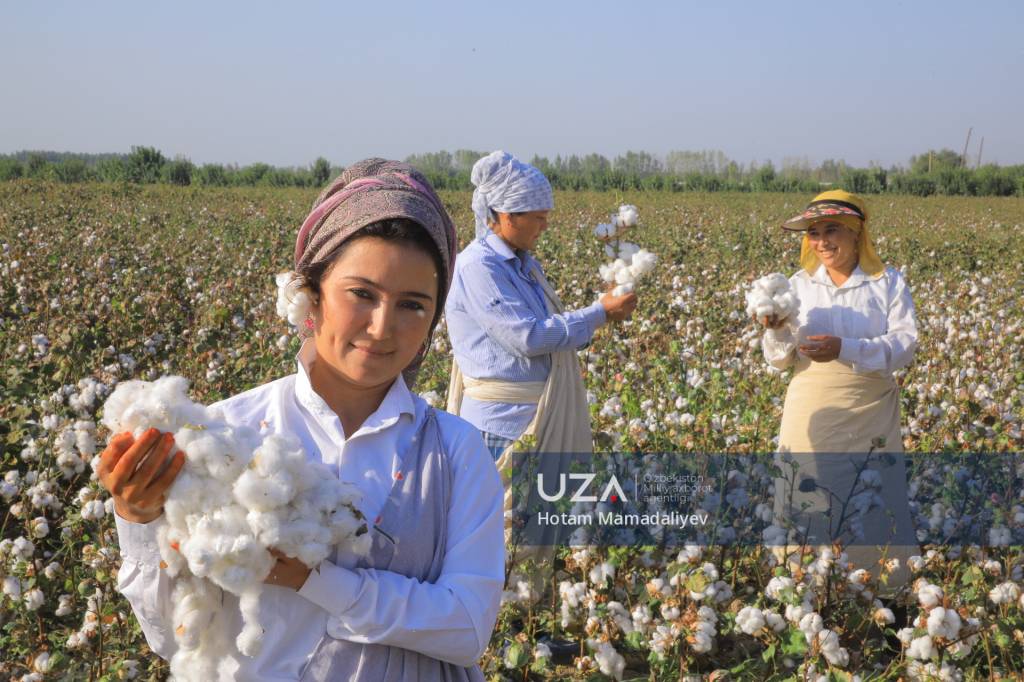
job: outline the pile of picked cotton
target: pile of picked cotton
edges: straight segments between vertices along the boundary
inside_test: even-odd
[[[121,383],[105,403],[103,423],[112,433],[131,432],[138,439],[149,427],[173,434],[176,447],[185,453],[185,463],[168,492],[157,542],[166,572],[176,579],[173,593],[175,637],[179,647],[171,662],[172,674],[183,679],[216,679],[217,662],[225,655],[225,615],[220,613],[220,589],[239,596],[243,628],[235,643],[242,654],[252,656],[260,650],[263,631],[258,621],[260,590],[276,560],[267,549],[274,548],[313,567],[326,558],[335,544],[346,544],[359,553],[368,550],[369,535],[360,513],[354,506],[361,495],[354,486],[339,481],[326,465],[308,461],[298,440],[273,434],[263,438],[252,428],[228,426],[221,412],[193,402],[187,397],[187,379],[169,375],[154,382],[132,381]]]
[[[796,313],[799,308],[799,300],[792,289],[788,278],[780,273],[772,273],[753,282],[752,286],[746,294],[747,314],[760,318],[775,316],[776,320],[781,321]]]
[[[621,205],[617,214],[613,215],[610,223],[600,224],[594,230],[595,235],[604,242],[606,255],[613,260],[599,267],[600,278],[606,283],[615,285],[611,295],[620,296],[633,291],[638,281],[652,270],[657,261],[657,256],[633,243],[621,239],[622,235],[629,229],[636,227],[638,223],[638,211],[634,205]]]

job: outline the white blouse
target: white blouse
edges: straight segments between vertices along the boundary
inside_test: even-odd
[[[796,348],[812,335],[828,335],[841,337],[841,348],[837,360],[859,373],[878,373],[890,375],[910,363],[917,344],[917,330],[911,293],[899,271],[888,266],[878,278],[869,276],[858,266],[841,287],[833,283],[825,268],[822,264],[812,276],[802,269],[789,279],[800,301],[799,313],[778,329],[766,329],[762,339],[762,347],[766,359],[773,367],[784,369],[796,363],[811,361]]]
[[[300,591],[265,584],[261,599],[262,651],[251,659],[234,650],[226,653],[239,664],[236,671],[222,670],[222,676],[243,680],[296,680],[329,625],[333,636],[356,642],[393,645],[466,667],[475,664],[488,644],[497,615],[504,579],[503,488],[497,471],[478,430],[460,418],[438,410],[437,420],[442,442],[452,461],[454,476],[443,572],[433,585],[389,571],[354,568],[356,557],[339,553],[312,572]],[[400,374],[376,411],[347,439],[339,419],[312,387],[307,373],[316,351],[308,341],[299,352],[298,372],[217,403],[228,423],[247,424],[266,433],[286,433],[300,439],[308,457],[333,467],[341,479],[358,485],[364,496],[358,508],[371,523],[383,507],[403,457],[426,416],[426,402],[410,392]],[[152,650],[168,660],[176,650],[171,600],[173,581],[161,568],[156,536],[163,517],[148,524],[135,524],[116,516],[122,560],[117,589],[129,600]],[[224,593],[224,609],[237,615],[238,598]],[[241,628],[240,618],[235,616],[232,642]]]

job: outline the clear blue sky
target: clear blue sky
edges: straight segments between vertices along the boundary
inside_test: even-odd
[[[457,3],[423,2],[23,2],[10,0],[0,5],[0,153],[29,149],[89,152],[128,152],[130,145],[149,145],[196,161],[305,165],[321,154],[339,165],[370,155],[393,157],[443,149],[505,149],[521,156],[599,152],[610,158],[632,148],[662,155],[674,149],[719,149],[736,161],[843,158],[856,165],[906,163],[912,154],[945,146],[960,151],[968,128],[973,126],[972,156],[984,135],[984,161],[1024,164],[1024,1],[850,2],[572,2],[565,0]]]

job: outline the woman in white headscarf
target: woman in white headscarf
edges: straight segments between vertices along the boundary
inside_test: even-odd
[[[575,351],[590,342],[596,329],[607,322],[629,318],[638,301],[633,292],[622,296],[603,295],[599,302],[578,310],[566,311],[531,252],[547,226],[554,199],[549,182],[540,171],[501,150],[481,158],[473,167],[471,178],[474,185],[473,206],[476,219],[476,239],[459,254],[451,292],[446,304],[446,321],[455,356],[447,410],[459,415],[480,429],[496,461],[524,433],[536,437],[534,451],[546,453],[592,452],[588,406]]]

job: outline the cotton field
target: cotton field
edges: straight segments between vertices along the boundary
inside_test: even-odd
[[[1002,488],[984,491],[993,524],[982,547],[932,544],[965,520],[962,496],[997,454],[1023,451],[1024,387],[1024,199],[883,197],[868,197],[876,247],[885,262],[901,269],[914,292],[920,340],[914,363],[901,373],[904,447],[911,452],[976,453],[954,472],[939,464],[915,469],[912,491],[929,491],[932,502],[912,509],[923,549],[905,565],[857,566],[841,546],[814,549],[788,562],[763,546],[563,548],[541,586],[512,571],[494,635],[481,664],[489,680],[569,679],[660,680],[941,680],[1020,679],[1024,664],[1024,504],[1019,474]],[[0,679],[166,679],[170,667],[150,652],[126,602],[115,591],[119,560],[111,501],[94,477],[92,463],[109,439],[102,406],[124,382],[176,375],[188,379],[190,398],[206,405],[294,371],[298,343],[295,327],[279,315],[277,273],[289,269],[295,234],[316,192],[293,190],[50,185],[22,180],[0,185],[0,653]],[[794,304],[760,277],[796,269],[800,238],[777,227],[811,198],[792,194],[561,193],[537,254],[567,307],[583,307],[609,286],[632,286],[641,300],[632,321],[602,328],[581,357],[598,451],[763,453],[772,451],[788,377],[766,366],[751,316]],[[770,508],[766,471],[731,476],[721,504],[756,519]],[[442,324],[416,390],[443,405],[451,359]],[[464,242],[473,235],[469,193],[443,195]],[[906,589],[889,596],[886,579],[902,568],[911,571]],[[285,305],[282,314],[298,322],[302,317]]]

